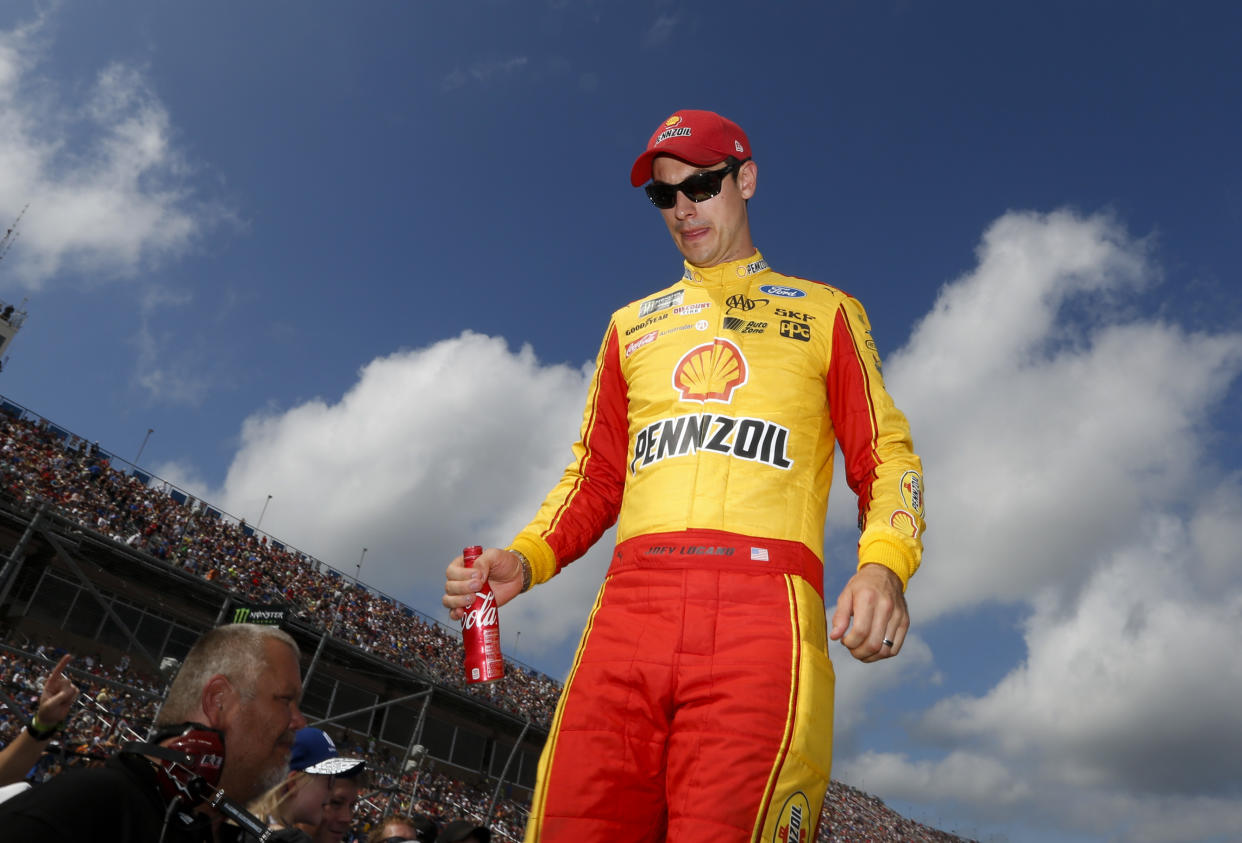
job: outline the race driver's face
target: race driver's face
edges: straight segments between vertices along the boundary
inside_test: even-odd
[[[723,180],[720,194],[697,204],[679,190],[672,208],[660,211],[676,245],[687,261],[696,266],[707,267],[748,257],[755,251],[751,238],[745,201],[755,193],[757,169],[753,161],[746,161],[734,176],[728,176]],[[703,168],[668,156],[658,156],[653,163],[653,180],[667,184],[678,184],[688,177],[702,171],[724,169],[725,162]]]

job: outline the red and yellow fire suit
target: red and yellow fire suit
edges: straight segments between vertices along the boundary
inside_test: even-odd
[[[751,258],[704,269],[687,264],[680,282],[615,312],[600,350],[573,461],[532,522],[509,545],[530,559],[535,582],[544,582],[587,550],[615,520],[619,528],[613,562],[593,608],[545,746],[527,833],[528,841],[812,840],[830,770],[833,673],[827,654],[822,587],[823,533],[835,448],[840,442],[848,483],[859,499],[859,564],[880,563],[906,582],[920,562],[923,521],[921,462],[913,452],[906,420],[886,393],[866,314],[857,300],[828,285],[774,273],[757,251]]]

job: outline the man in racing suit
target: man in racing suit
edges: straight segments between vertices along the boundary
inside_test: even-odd
[[[659,126],[630,174],[635,187],[654,178],[647,190],[686,260],[680,281],[615,312],[601,345],[573,461],[530,525],[505,549],[488,549],[470,570],[457,559],[448,567],[444,603],[458,619],[485,577],[502,604],[582,555],[615,520],[619,528],[611,567],[596,599],[544,748],[526,841],[813,841],[830,770],[833,682],[826,641],[840,639],[856,658],[868,662],[898,654],[909,624],[903,589],[920,562],[923,513],[921,469],[903,416],[886,393],[866,314],[858,301],[831,286],[774,272],[750,240],[746,202],[755,192],[757,169],[742,129],[712,112],[680,111]],[[859,502],[858,570],[838,598],[830,632],[826,629],[823,596],[823,533],[835,446],[840,443],[848,482]]]

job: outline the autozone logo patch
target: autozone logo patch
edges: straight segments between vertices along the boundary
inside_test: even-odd
[[[735,317],[725,317],[722,321],[722,327],[727,330],[745,334],[759,334],[763,333],[768,324],[767,322],[746,320]]]
[[[757,418],[737,418],[711,413],[699,413],[680,416],[655,422],[643,428],[634,438],[632,445],[633,457],[629,466],[631,474],[666,459],[691,455],[700,451],[717,453],[786,470],[793,466],[793,461],[788,454],[788,429],[773,422]]]

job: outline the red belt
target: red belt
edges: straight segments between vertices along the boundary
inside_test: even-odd
[[[637,569],[709,569],[755,573],[778,573],[798,576],[810,583],[822,599],[823,591],[823,566],[821,560],[803,544],[795,541],[753,537],[717,530],[696,529],[676,532],[648,534],[628,540],[616,546],[609,571],[609,575]]]

